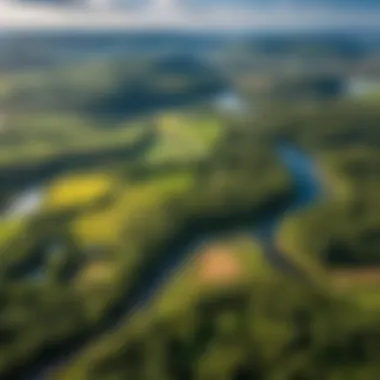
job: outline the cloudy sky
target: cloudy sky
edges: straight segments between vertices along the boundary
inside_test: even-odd
[[[380,29],[380,0],[0,0],[0,28],[104,28],[200,28],[246,28],[259,29],[330,28],[367,27]]]

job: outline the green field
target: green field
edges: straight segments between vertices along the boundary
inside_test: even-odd
[[[189,190],[193,183],[193,179],[189,173],[185,173],[156,178],[139,183],[118,183],[117,188],[108,205],[98,210],[90,210],[81,214],[72,222],[72,226],[74,233],[82,244],[89,245],[101,245],[112,246],[119,241],[121,235],[129,225],[128,221],[133,224],[137,215],[149,215],[150,210],[159,207],[166,198],[178,195]]]
[[[156,125],[158,132],[158,141],[148,154],[147,158],[148,162],[155,163],[167,162],[173,160],[180,161],[178,160],[187,161],[201,157],[204,157],[218,140],[222,132],[222,122],[215,117],[209,116],[200,116],[185,114],[178,114],[173,113],[169,114],[162,114],[156,118]]]
[[[60,226],[68,248],[56,265],[48,266],[45,284],[37,284],[44,290],[34,296],[40,303],[38,329],[44,328],[45,316],[55,311],[45,336],[54,337],[65,329],[74,333],[86,329],[91,333],[108,321],[108,312],[113,313],[113,306],[123,306],[112,319],[115,327],[88,344],[76,356],[77,362],[67,363],[61,377],[68,380],[182,378],[178,373],[167,375],[162,367],[146,376],[151,364],[166,366],[177,352],[195,378],[234,379],[240,364],[269,374],[268,379],[324,378],[319,372],[319,359],[331,356],[330,348],[342,343],[356,345],[356,332],[367,334],[365,319],[380,311],[379,286],[367,283],[358,287],[358,282],[348,276],[345,285],[340,288],[337,283],[338,277],[329,266],[328,254],[336,248],[330,241],[338,241],[344,249],[356,249],[355,256],[369,260],[374,245],[364,245],[370,240],[376,244],[376,203],[355,196],[359,194],[375,194],[378,178],[375,152],[365,150],[364,155],[337,149],[334,144],[356,138],[356,119],[348,131],[338,123],[334,133],[329,129],[319,137],[320,126],[316,121],[313,130],[298,140],[315,146],[328,189],[332,200],[286,216],[272,241],[287,266],[295,266],[303,276],[286,276],[281,265],[273,266],[260,243],[247,233],[213,236],[212,232],[224,226],[220,221],[225,219],[237,225],[246,213],[260,220],[276,211],[273,207],[290,201],[292,186],[285,169],[275,158],[272,140],[260,136],[254,128],[229,128],[212,116],[169,113],[157,116],[154,123],[156,140],[153,148],[134,161],[99,167],[92,171],[58,178],[48,189],[43,211],[75,210]],[[165,262],[183,251],[172,249],[191,237],[198,236],[204,231],[211,240],[185,256],[179,267],[168,273],[163,284],[145,304],[146,285],[154,286],[157,272]],[[28,312],[29,282],[25,281],[14,306]],[[283,128],[295,134],[297,125],[303,133],[311,124],[303,120],[298,124],[290,120]],[[4,363],[17,364],[20,352],[10,343],[11,358]],[[36,331],[26,322],[16,331],[21,331],[17,344],[23,345],[22,331]],[[72,265],[78,265],[68,281],[61,273]],[[42,347],[45,335],[41,333],[35,347]],[[142,301],[142,306],[133,314],[136,298]],[[315,361],[310,371],[301,366]],[[72,319],[71,326],[62,320],[68,315]],[[4,235],[14,236],[10,225]],[[352,358],[341,352],[349,366]],[[4,329],[11,334],[13,325],[5,325]],[[367,142],[372,142],[374,133],[371,129]],[[355,180],[365,187],[351,187]],[[67,300],[58,296],[67,290]],[[357,228],[356,219],[367,229]],[[188,327],[194,323],[196,334]],[[355,317],[363,318],[356,325]]]
[[[0,167],[36,163],[47,161],[63,155],[91,153],[105,150],[131,146],[141,138],[146,129],[144,122],[122,123],[115,125],[105,125],[94,120],[73,114],[56,114],[52,115],[42,114],[28,114],[24,115],[8,115],[3,127],[0,140]]]

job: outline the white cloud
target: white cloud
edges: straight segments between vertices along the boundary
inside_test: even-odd
[[[111,9],[113,5],[113,2],[110,0],[89,0],[88,5],[89,3],[89,6],[94,8],[97,9],[103,9],[101,10],[107,9]]]
[[[118,0],[89,0],[81,7],[63,8],[45,4],[18,3],[14,0],[0,0],[0,28],[63,28],[67,27],[88,28],[142,28],[165,27],[194,28],[254,28],[258,29],[275,28],[304,28],[327,27],[379,27],[380,12],[329,10],[325,8],[299,8],[292,6],[292,2],[282,1],[270,8],[240,8],[228,6],[214,8],[200,12],[193,12],[187,8],[181,7],[178,0],[155,0],[140,9],[117,9]]]

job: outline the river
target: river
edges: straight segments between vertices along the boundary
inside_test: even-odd
[[[259,223],[255,222],[250,226],[241,226],[241,231],[247,231],[256,238],[259,238],[267,248],[268,259],[280,270],[286,270],[285,266],[279,263],[279,258],[281,254],[275,247],[275,236],[279,225],[286,216],[291,213],[309,206],[320,199],[322,194],[322,187],[318,180],[317,170],[312,159],[306,154],[297,148],[289,144],[282,143],[278,145],[277,150],[278,155],[289,171],[296,188],[294,200],[282,209],[275,212],[273,214],[265,215]],[[142,306],[153,297],[161,286],[172,272],[177,269],[180,264],[200,247],[209,241],[214,241],[218,239],[219,233],[200,236],[193,240],[187,245],[180,248],[177,254],[173,255],[159,265],[157,272],[150,278],[150,282],[142,290],[137,300],[138,306]]]
[[[242,226],[242,231],[248,231],[262,241],[268,260],[280,271],[295,275],[301,274],[293,263],[276,247],[275,236],[278,226],[287,215],[317,202],[322,197],[322,187],[318,180],[317,169],[313,161],[308,155],[292,145],[281,143],[277,148],[278,155],[291,174],[296,188],[294,199],[284,208],[262,218],[259,223],[254,223],[250,226]],[[135,296],[133,302],[122,308],[108,321],[107,326],[102,332],[113,330],[123,324],[130,313],[138,308],[142,307],[155,296],[170,275],[191,255],[202,245],[207,241],[217,239],[218,235],[211,234],[196,237],[180,246],[157,266],[149,279]],[[86,338],[57,351],[53,356],[52,352],[46,356],[45,360],[35,365],[12,379],[25,380],[50,380],[52,372],[64,364],[94,338]]]
[[[44,197],[45,191],[43,186],[39,185],[40,186],[31,186],[24,190],[14,197],[9,200],[4,208],[0,212],[0,221],[6,221],[10,219],[22,219],[26,217],[30,216],[38,212],[42,205]]]
[[[322,187],[318,180],[317,169],[312,159],[298,148],[290,144],[280,143],[277,147],[277,154],[292,176],[296,189],[294,199],[285,207],[273,213],[263,216],[259,223],[255,222],[250,225],[241,227],[242,231],[248,231],[257,238],[261,239],[264,246],[267,257],[274,266],[281,271],[297,274],[297,269],[275,245],[275,234],[280,223],[288,214],[313,204],[321,198],[322,192]],[[128,315],[135,309],[143,306],[155,296],[170,275],[191,255],[202,245],[207,241],[218,239],[218,234],[202,235],[185,242],[180,243],[171,254],[157,265],[149,279],[134,297],[133,302],[129,302],[118,310],[108,322],[102,332],[113,330],[123,323]],[[42,356],[41,360],[24,368],[19,373],[8,378],[20,380],[51,380],[51,373],[63,365],[95,337],[87,337],[50,351]],[[32,189],[20,195],[11,208],[13,214],[22,215],[22,211],[29,213],[37,208],[41,198],[42,189]],[[222,97],[222,103],[232,107],[237,106],[238,102],[228,94]]]

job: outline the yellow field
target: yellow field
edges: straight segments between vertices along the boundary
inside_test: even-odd
[[[62,209],[79,207],[89,205],[99,200],[108,195],[110,195],[114,185],[114,181],[108,175],[96,173],[97,174],[90,174],[67,176],[61,178],[51,185],[47,192],[45,202],[45,207],[48,209]]]
[[[151,209],[160,205],[162,201],[173,195],[178,194],[189,189],[193,182],[192,178],[189,174],[185,173],[183,175],[177,174],[153,179],[142,183],[131,185],[126,185],[118,194],[113,203],[103,210],[91,211],[85,213],[77,218],[73,223],[73,230],[78,239],[84,244],[95,244],[111,246],[117,242],[129,220],[133,221],[135,215],[145,215],[149,217]]]

